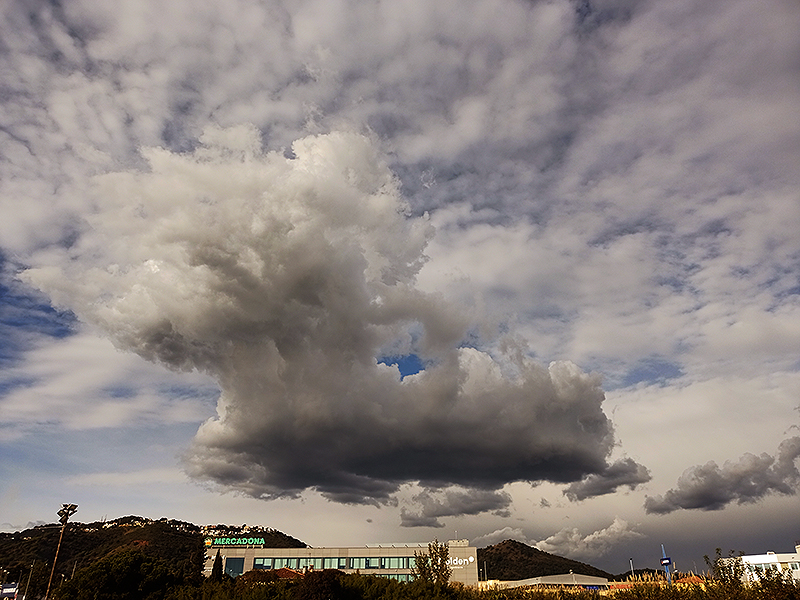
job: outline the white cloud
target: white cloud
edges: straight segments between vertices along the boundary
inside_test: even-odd
[[[510,539],[531,545],[532,543],[525,534],[521,528],[515,528],[507,526],[489,533],[476,537],[471,540],[472,545],[481,548],[497,544],[503,541]]]
[[[65,481],[66,485],[84,487],[101,486],[109,486],[117,488],[148,486],[159,484],[187,483],[187,476],[177,468],[159,468],[161,467],[124,472],[88,473],[66,477]]]
[[[0,399],[2,410],[2,424],[6,436],[18,436],[41,428],[62,427],[75,430],[127,426],[148,423],[191,423],[207,417],[218,392],[208,378],[197,375],[179,377],[117,350],[108,342],[88,333],[84,333],[52,341],[39,338],[35,347],[25,352],[17,364],[4,370],[0,380],[7,389]]]
[[[454,484],[477,490],[448,494],[447,507],[427,501],[419,518],[405,512],[404,523],[436,522],[438,516],[480,512],[468,500],[481,497],[480,506],[503,510],[511,500],[497,490],[508,482],[550,480],[568,483],[605,470],[613,444],[613,427],[600,407],[603,397],[597,378],[564,361],[544,367],[526,357],[524,348],[508,344],[493,355],[476,348],[462,347],[467,321],[435,295],[417,291],[414,278],[427,257],[422,253],[433,231],[426,217],[409,218],[395,179],[368,137],[339,133],[303,138],[293,144],[294,159],[261,151],[255,128],[208,129],[194,154],[177,154],[158,149],[144,150],[151,171],[111,174],[99,178],[92,192],[98,206],[78,247],[52,257],[52,265],[26,270],[20,277],[46,291],[56,302],[102,330],[119,347],[177,370],[196,370],[210,373],[222,388],[217,417],[204,422],[187,460],[192,475],[256,497],[292,496],[312,487],[335,501],[347,503],[392,503],[401,484],[417,481],[434,489]],[[377,362],[383,349],[410,343],[408,350],[428,363],[424,371],[401,380],[396,369]],[[116,407],[95,408],[94,417],[105,423]],[[136,402],[128,400],[120,405],[136,411]],[[462,432],[472,432],[468,448]]]
[[[644,536],[624,520],[616,516],[614,521],[606,528],[584,535],[576,528],[566,528],[547,538],[536,543],[536,547],[543,551],[576,559],[593,559],[603,556],[622,544]]]

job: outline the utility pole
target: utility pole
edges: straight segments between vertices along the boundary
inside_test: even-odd
[[[28,597],[28,591],[31,579],[35,565],[36,561],[34,558],[33,564],[32,562],[30,573],[29,571],[29,576],[27,581],[25,590],[23,598],[27,599]]]
[[[56,552],[51,571],[45,596],[45,600],[48,599],[53,577],[55,571],[59,550],[68,521],[69,517],[73,515],[77,510],[77,505],[73,504],[62,504],[62,508],[57,513],[60,518],[62,525]]]

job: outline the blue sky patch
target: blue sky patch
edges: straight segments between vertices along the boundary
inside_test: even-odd
[[[387,365],[396,365],[400,371],[401,375],[401,378],[418,373],[424,369],[424,364],[420,358],[414,354],[402,356],[383,357],[378,359],[378,362]]]

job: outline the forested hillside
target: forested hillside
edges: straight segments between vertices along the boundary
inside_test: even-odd
[[[565,574],[571,571],[575,573],[612,579],[612,575],[590,565],[548,553],[514,540],[506,540],[501,543],[478,550],[477,555],[478,563],[481,570],[485,568],[489,579],[496,580],[518,580],[548,575]]]
[[[89,523],[69,522],[58,555],[54,585],[107,556],[122,549],[139,549],[145,557],[162,560],[181,578],[201,577],[204,551],[203,535],[234,535],[242,532],[243,527],[223,525],[201,527],[190,523],[175,520],[161,519],[155,521],[135,516],[129,516],[110,521]],[[5,581],[15,581],[27,586],[30,574],[29,598],[45,592],[61,530],[61,524],[49,524],[14,533],[0,533],[0,566],[7,571]],[[303,542],[274,529],[246,528],[247,532],[258,533],[271,547],[306,547]]]

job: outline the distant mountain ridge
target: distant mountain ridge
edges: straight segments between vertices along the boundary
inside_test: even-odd
[[[573,573],[612,579],[613,575],[587,564],[548,553],[514,540],[509,539],[498,544],[477,550],[478,565],[481,570],[485,568],[488,579],[508,581],[525,579],[542,576]]]

